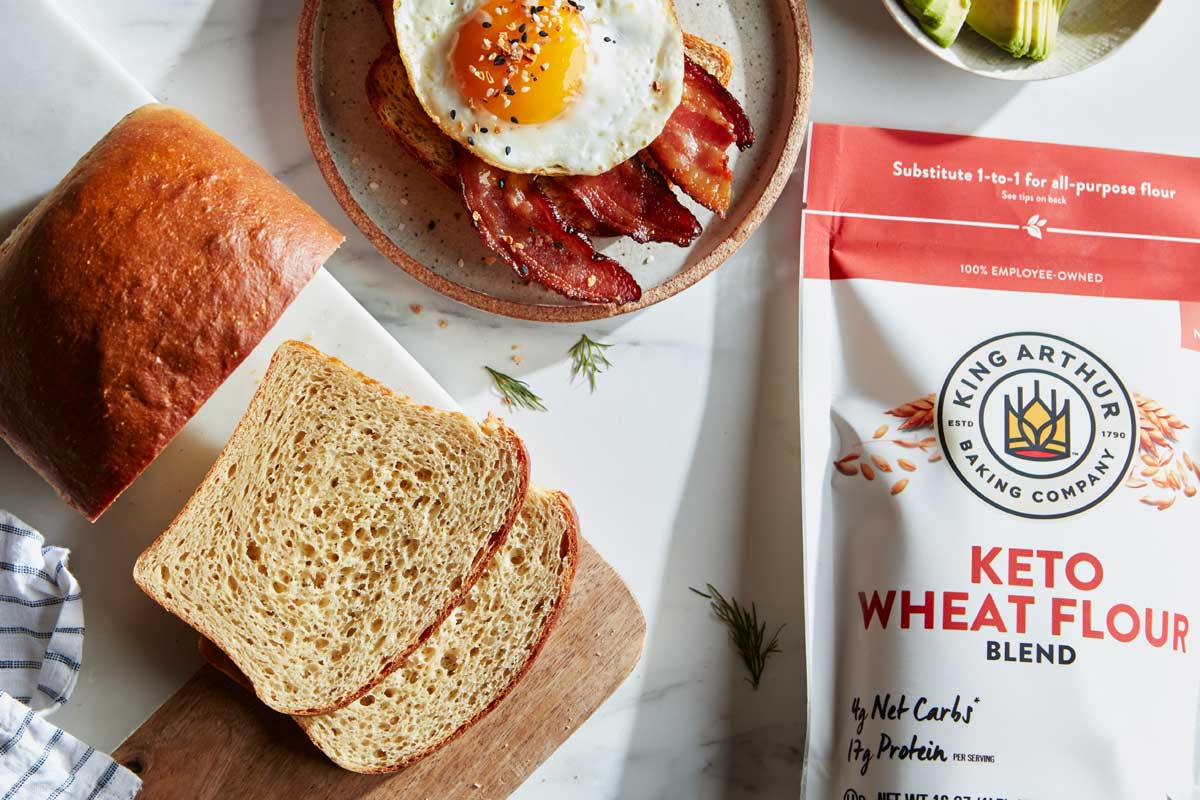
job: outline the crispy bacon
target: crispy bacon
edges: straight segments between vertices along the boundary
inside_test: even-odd
[[[456,148],[458,168],[465,202],[474,225],[488,247],[508,261],[520,277],[533,280],[572,299],[601,303],[625,303],[640,299],[641,289],[631,275],[617,262],[596,252],[585,235],[568,229],[558,218],[543,194],[535,188],[533,176],[508,173],[487,164],[463,148]]]
[[[748,119],[738,102],[718,80],[689,58],[685,59],[685,89],[682,100],[658,138],[650,145],[649,150],[657,165],[669,179],[695,200],[721,216],[728,210],[733,175],[729,167],[726,151],[733,143],[744,151],[754,143],[754,134]]]
[[[613,237],[621,235],[621,231],[607,225],[595,216],[561,180],[554,178],[541,177],[536,180],[536,186],[546,197],[560,221],[569,229],[584,233],[590,236]]]
[[[598,176],[570,176],[544,182],[566,190],[601,227],[615,231],[619,235],[626,235],[638,242],[669,242],[686,247],[701,233],[701,226],[692,213],[681,204],[668,183],[659,172],[651,169],[639,158],[634,157]]]

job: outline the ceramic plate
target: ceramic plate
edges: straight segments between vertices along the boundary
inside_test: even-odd
[[[666,244],[639,245],[627,239],[597,241],[598,248],[627,267],[643,288],[641,301],[620,306],[579,304],[521,279],[485,249],[466,217],[461,199],[432,177],[377,124],[365,95],[367,69],[389,41],[384,24],[370,0],[305,0],[299,32],[297,68],[300,108],[310,145],[327,183],[353,221],[388,259],[430,287],[460,301],[488,311],[518,318],[551,321],[581,321],[617,315],[657,303],[687,288],[719,266],[749,237],[777,198],[793,168],[806,130],[811,78],[811,39],[803,0],[709,0],[676,4],[684,29],[727,48],[735,60],[735,72],[729,88],[745,107],[757,134],[757,143],[745,152],[731,155],[735,177],[732,206],[724,220],[685,200],[704,225],[704,233],[688,249]]]
[[[1042,61],[1014,58],[965,26],[951,48],[942,48],[929,38],[899,0],[883,0],[885,6],[899,25],[922,47],[950,64],[977,75],[1003,80],[1022,81],[1044,80],[1076,73],[1108,57],[1133,36],[1159,7],[1162,0],[1072,0],[1060,22],[1057,45],[1051,56]]]

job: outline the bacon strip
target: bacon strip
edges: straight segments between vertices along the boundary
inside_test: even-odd
[[[754,134],[748,119],[738,102],[718,80],[689,58],[685,59],[684,96],[661,134],[648,148],[658,167],[685,192],[695,200],[722,217],[728,209],[733,175],[729,167],[726,150],[734,143],[743,151],[754,143]]]
[[[550,203],[556,216],[570,230],[581,232],[590,236],[613,237],[621,235],[621,231],[597,218],[560,179],[541,177],[536,180],[536,185]]]
[[[687,246],[698,237],[702,229],[694,215],[680,203],[673,190],[660,173],[647,167],[641,159],[634,157],[598,176],[571,176],[544,182],[566,190],[603,227],[627,236],[640,243],[652,241],[673,243],[680,246]],[[543,190],[550,188],[539,183]]]
[[[457,148],[456,158],[465,201],[474,225],[488,247],[507,260],[521,278],[533,280],[569,298],[589,302],[622,304],[640,299],[641,290],[634,278],[617,262],[596,252],[585,235],[568,229],[555,215],[550,204],[534,184],[534,176],[509,173],[490,166],[463,148]]]

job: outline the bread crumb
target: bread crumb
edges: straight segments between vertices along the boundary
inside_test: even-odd
[[[403,206],[408,206],[409,202],[407,198],[401,198],[399,203]]]
[[[477,782],[476,782],[472,784],[473,788],[477,789],[481,788],[481,784]]]
[[[644,259],[642,264],[647,265],[654,261],[654,255],[648,255]]]
[[[457,262],[457,266],[462,269],[465,265],[465,264],[464,260],[460,258]]]
[[[379,183],[375,181],[371,181],[369,184],[369,189],[373,190],[377,190],[378,189],[380,185]]]
[[[523,360],[521,356],[517,354],[511,356],[512,362],[516,365],[520,365]]]
[[[415,303],[409,305],[409,308],[413,314],[418,315],[422,312],[422,305]]]
[[[360,162],[360,159],[357,157],[353,157],[351,163],[353,166],[357,166]]]
[[[444,319],[440,319],[437,324],[439,328],[444,328],[448,327],[448,322]]]

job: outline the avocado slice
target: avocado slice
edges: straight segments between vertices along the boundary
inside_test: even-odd
[[[966,19],[972,0],[904,0],[905,9],[919,22],[926,33],[942,47],[949,47],[956,39]]]
[[[1015,57],[1046,58],[1052,51],[1056,41],[1059,20],[1070,0],[973,0],[965,24]]]
[[[1042,25],[1036,33],[1034,42],[1027,56],[1033,59],[1041,60],[1047,57],[1053,51],[1062,14],[1065,10],[1070,0],[1042,0],[1045,11],[1042,21]]]
[[[1029,48],[1029,39],[1028,32],[1031,25],[1030,13],[1036,0],[973,0],[965,23],[982,36],[1013,55],[1019,57],[1023,56]]]

